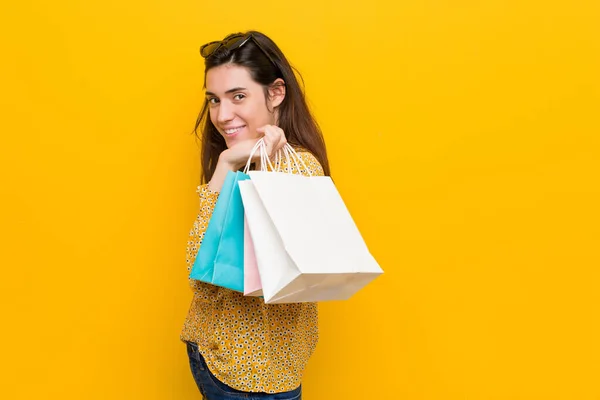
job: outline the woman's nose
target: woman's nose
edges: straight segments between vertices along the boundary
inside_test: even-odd
[[[226,102],[221,102],[221,104],[219,104],[217,119],[220,124],[223,124],[233,119],[234,115],[232,106]]]

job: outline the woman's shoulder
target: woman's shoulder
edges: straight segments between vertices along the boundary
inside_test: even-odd
[[[298,146],[292,146],[292,147],[300,160],[300,164],[305,164],[297,166],[302,169],[307,168],[310,175],[315,176],[323,176],[324,174],[323,169],[320,163],[316,157],[308,150],[302,147]],[[293,164],[293,161],[290,162]]]

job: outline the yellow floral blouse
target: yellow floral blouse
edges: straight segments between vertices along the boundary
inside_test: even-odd
[[[246,296],[238,292],[189,279],[193,294],[193,299],[181,333],[181,340],[196,343],[212,374],[227,385],[241,391],[275,393],[294,390],[300,385],[304,369],[318,342],[318,316],[317,303],[265,304],[263,298]],[[210,190],[206,184],[197,188],[200,200],[200,209],[189,235],[186,261],[189,275],[219,194]],[[323,175],[322,167],[311,153],[299,150],[298,154],[313,176]],[[309,174],[299,162],[299,172],[292,161],[289,166],[283,159],[283,172]]]

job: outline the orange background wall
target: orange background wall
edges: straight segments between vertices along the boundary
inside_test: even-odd
[[[600,163],[600,4],[596,1],[388,1],[212,2],[32,0],[3,6],[0,14],[2,139],[0,147],[2,356],[0,397],[7,399],[199,399],[178,334],[191,298],[184,263],[185,242],[198,206],[194,191],[199,179],[198,147],[190,133],[202,100],[203,63],[197,52],[200,45],[235,31],[258,28],[274,38],[305,77],[307,93],[325,133],[336,183],[371,249],[387,273],[348,301],[321,304],[321,343],[306,372],[304,396],[307,400],[376,398],[418,400],[548,399],[575,400],[600,399],[599,367]]]

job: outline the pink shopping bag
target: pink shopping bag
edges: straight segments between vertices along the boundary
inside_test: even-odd
[[[249,296],[261,296],[263,295],[261,282],[256,260],[253,243],[246,218],[244,218],[244,295]]]

